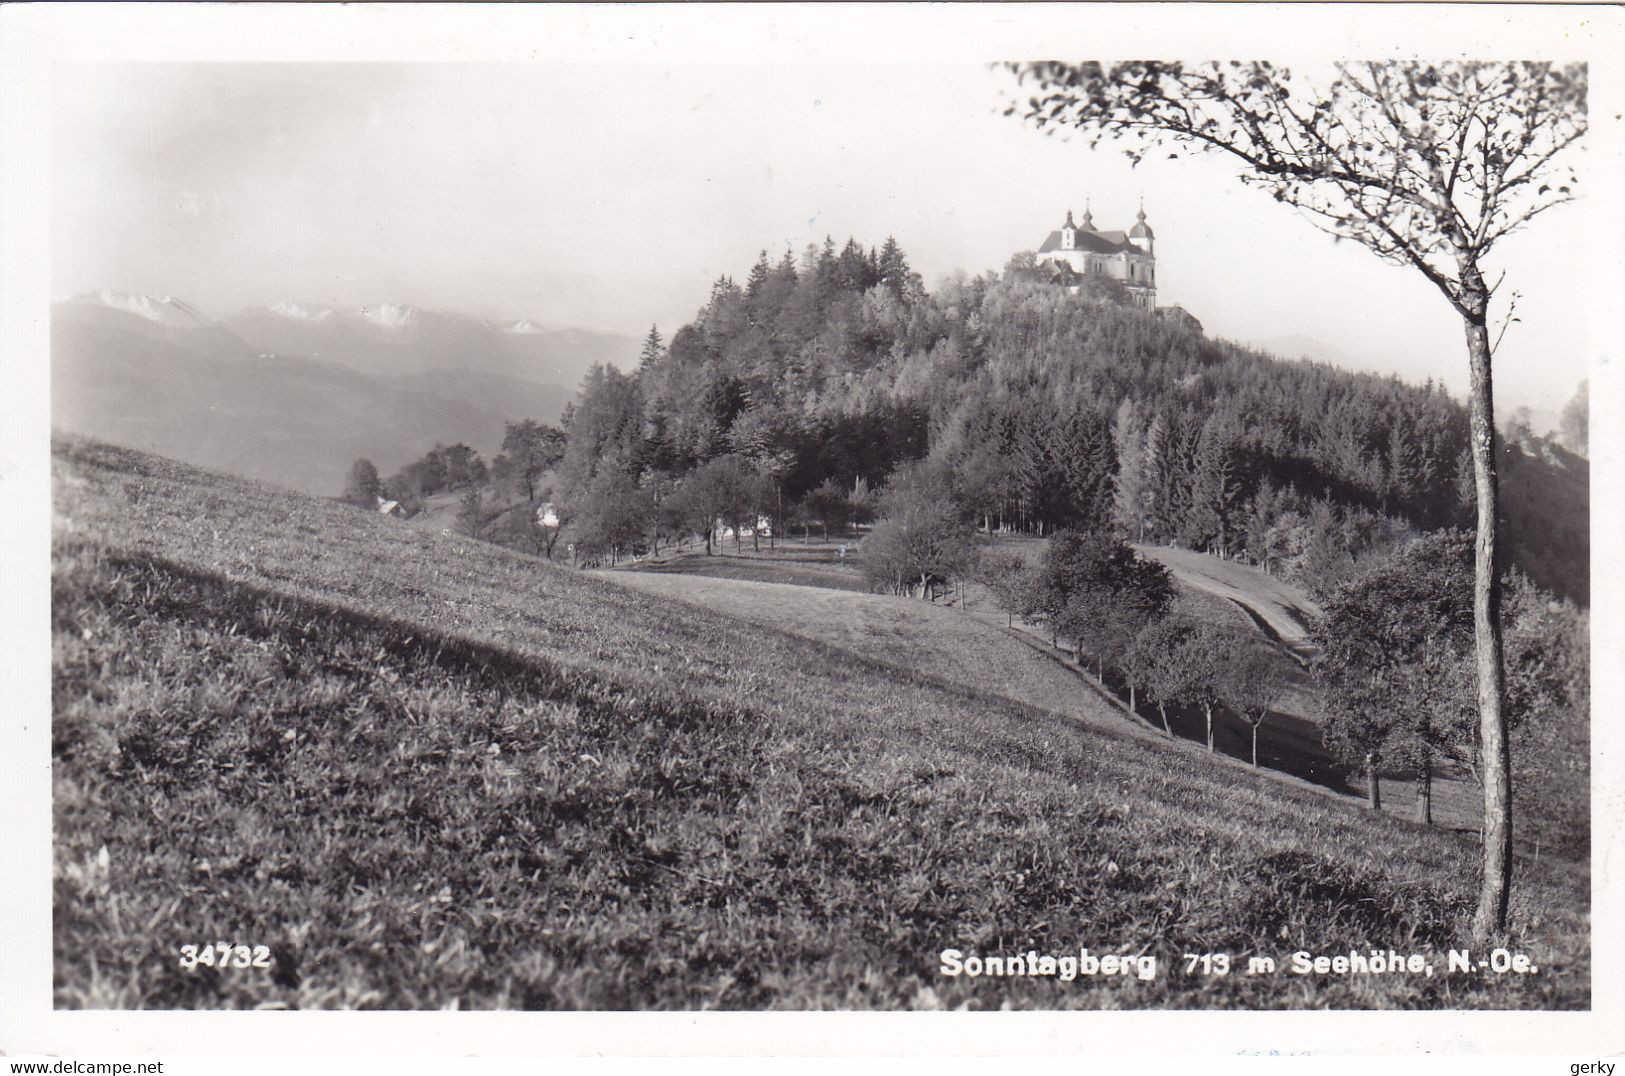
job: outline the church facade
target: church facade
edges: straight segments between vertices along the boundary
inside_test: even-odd
[[[1091,275],[1106,276],[1121,283],[1136,306],[1149,311],[1156,311],[1155,240],[1142,205],[1135,225],[1129,230],[1102,231],[1095,228],[1091,214],[1087,207],[1081,222],[1075,223],[1070,209],[1062,227],[1050,233],[1036,251],[1037,268],[1057,284],[1074,288],[1081,286],[1082,278]]]

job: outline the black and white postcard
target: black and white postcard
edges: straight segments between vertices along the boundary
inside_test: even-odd
[[[1620,10],[1546,5],[112,5],[5,9],[4,544],[4,1051],[19,1058],[212,1054],[570,1053],[1454,1053],[1605,1059],[1619,976],[1618,636],[1620,172]]]

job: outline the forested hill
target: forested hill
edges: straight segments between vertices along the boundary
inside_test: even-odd
[[[877,249],[827,243],[773,263],[764,253],[742,285],[722,277],[697,317],[664,341],[652,330],[637,373],[593,372],[573,413],[561,492],[587,507],[601,491],[674,483],[709,460],[734,456],[768,481],[780,516],[818,491],[856,493],[891,482],[899,465],[924,459],[908,480],[930,481],[980,524],[1041,532],[1111,517],[1130,536],[1236,556],[1321,586],[1342,576],[1361,558],[1415,532],[1471,522],[1466,409],[1440,388],[1269,356],[1207,336],[1184,312],[1133,309],[1115,283],[1093,277],[1077,295],[1033,278],[1018,255],[1004,273],[957,280],[928,295],[894,240]],[[1550,444],[1527,441],[1506,448],[1510,532],[1515,559],[1545,587],[1584,602],[1587,588],[1586,463]]]

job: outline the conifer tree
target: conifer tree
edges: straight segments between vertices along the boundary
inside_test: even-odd
[[[665,353],[665,345],[656,325],[652,325],[644,340],[639,359],[639,371],[646,371],[658,363],[663,357]]]
[[[1132,398],[1125,398],[1119,406],[1113,429],[1117,460],[1113,505],[1114,518],[1118,526],[1134,540],[1144,539],[1147,520],[1146,506],[1149,496],[1146,453],[1145,426],[1139,407]]]

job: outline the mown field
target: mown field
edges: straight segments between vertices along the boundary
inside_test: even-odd
[[[1091,669],[1078,667],[1073,650],[1055,646],[1043,628],[1018,623],[1015,628],[982,587],[970,585],[965,606],[896,596],[817,588],[803,582],[762,581],[775,575],[794,580],[799,573],[792,567],[779,573],[775,560],[749,557],[750,577],[682,571],[691,565],[702,569],[731,558],[681,558],[664,571],[618,570],[606,576],[625,586],[689,603],[745,623],[812,639],[898,670],[1013,701],[1123,735],[1165,738],[1157,708],[1142,701],[1137,714],[1128,713],[1125,690],[1115,697],[1096,680]],[[1268,719],[1261,741],[1261,764],[1276,778],[1353,797],[1358,795],[1320,743],[1318,727],[1304,717],[1300,690],[1285,697],[1299,706],[1284,705]],[[1217,754],[1210,761],[1243,764],[1250,755],[1250,732],[1237,718],[1222,712],[1215,716]],[[1179,607],[1185,614],[1248,624],[1247,619],[1234,604],[1198,590],[1180,594]],[[1170,722],[1187,747],[1204,737],[1204,714],[1195,707],[1170,711]]]
[[[636,570],[606,575],[619,585],[700,606],[748,628],[765,629],[815,641],[902,675],[1025,704],[1040,711],[1127,734],[1141,727],[1092,686],[1093,681],[1045,646],[1035,647],[1003,629],[1003,613],[991,625],[986,616],[911,598],[814,587],[804,583],[768,582],[723,575]],[[758,574],[771,574],[771,563],[759,559],[751,562]],[[705,562],[686,558],[681,564],[708,567]],[[1159,735],[1145,725],[1144,735]]]
[[[832,590],[867,593],[869,588],[857,564],[858,538],[843,542],[804,543],[786,540],[773,549],[765,545],[754,551],[748,542],[738,551],[732,541],[719,542],[715,555],[706,555],[702,543],[687,542],[680,550],[638,563],[635,570],[648,574],[778,583]]]
[[[1584,868],[1550,859],[1523,865],[1509,941],[1541,966],[1535,976],[1443,975],[1441,949],[1462,945],[1477,879],[1472,841],[1385,818],[1202,758],[1198,752],[1084,723],[975,683],[710,612],[451,535],[416,531],[355,509],[85,441],[62,441],[56,448],[53,607],[56,996],[60,1007],[1367,1007],[1586,1007],[1590,1001],[1588,881]],[[1273,956],[1377,947],[1436,954],[1441,973],[1425,976],[1186,975],[1182,952]],[[1156,978],[944,978],[938,953],[1065,952],[1078,947],[1158,956]],[[218,941],[269,947],[271,968],[180,968],[180,946]]]

